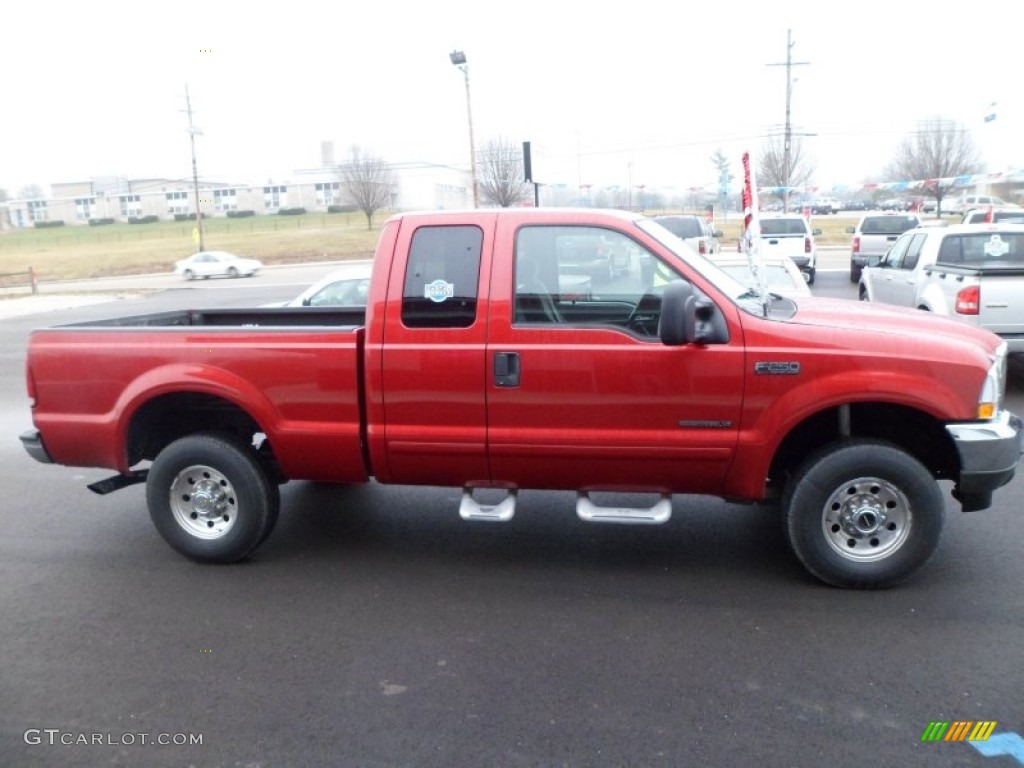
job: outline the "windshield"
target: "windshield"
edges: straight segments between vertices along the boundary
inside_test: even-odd
[[[652,219],[637,220],[637,226],[657,240],[681,259],[691,266],[725,295],[747,312],[760,316],[764,316],[764,309],[757,296],[747,285],[731,276],[709,260],[699,254],[695,250],[656,221]]]

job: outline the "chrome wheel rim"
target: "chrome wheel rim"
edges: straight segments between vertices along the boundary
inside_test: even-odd
[[[842,484],[831,493],[823,509],[822,524],[825,539],[833,550],[845,559],[857,562],[872,562],[886,558],[903,546],[909,537],[913,517],[907,497],[892,483],[876,477],[862,477]]]
[[[170,490],[170,505],[175,521],[192,536],[203,539],[215,539],[225,536],[233,527],[237,518],[237,496],[229,480],[214,468],[204,465],[194,465],[181,470],[173,480]]]

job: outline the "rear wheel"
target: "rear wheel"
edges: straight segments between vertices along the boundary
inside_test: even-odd
[[[787,538],[793,551],[811,574],[833,586],[868,589],[890,587],[906,579],[926,562],[938,545],[944,520],[944,502],[940,489],[928,470],[913,457],[893,445],[871,440],[852,440],[827,446],[810,457],[790,482],[782,499]]]
[[[195,275],[193,271],[187,268],[183,273],[183,277],[187,280],[195,280]]]
[[[209,563],[231,563],[245,558],[268,536],[276,522],[280,503],[278,488],[271,482],[252,451],[232,438],[210,433],[203,433],[182,438],[165,447],[153,461],[147,480],[147,501],[151,518],[159,533],[173,549],[195,561]]]
[[[237,278],[239,275],[238,269],[232,266],[228,268],[227,274],[229,278]]]

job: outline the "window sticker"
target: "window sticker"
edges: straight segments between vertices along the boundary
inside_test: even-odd
[[[437,279],[430,283],[424,285],[424,297],[436,303],[441,303],[454,296],[454,284],[445,281],[441,279]]]
[[[998,259],[1006,255],[1010,249],[1009,244],[1005,241],[997,234],[993,234],[984,246],[984,252],[986,256]]]

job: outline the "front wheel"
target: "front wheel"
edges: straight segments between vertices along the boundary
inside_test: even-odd
[[[869,589],[890,587],[906,579],[926,562],[938,545],[944,520],[944,499],[930,472],[912,456],[892,445],[872,440],[853,440],[827,446],[809,457],[788,485],[782,501],[787,537],[793,551],[810,573],[828,584],[839,587]]]
[[[268,536],[276,522],[280,503],[278,488],[270,481],[253,452],[239,442],[221,435],[203,433],[180,438],[162,450],[153,462],[147,478],[147,502],[151,518],[159,533],[172,548],[194,561],[207,563],[230,563],[244,559]]]

